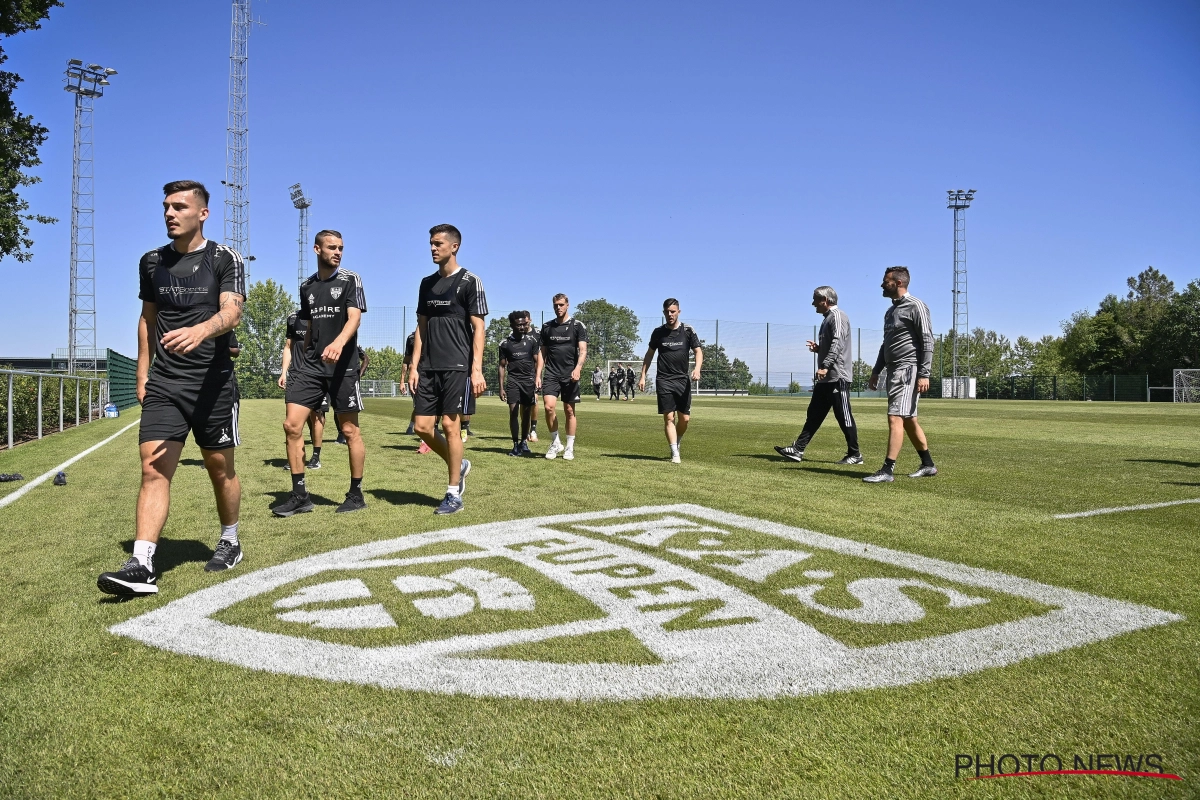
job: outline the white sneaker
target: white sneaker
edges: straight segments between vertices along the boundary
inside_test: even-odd
[[[534,442],[536,443],[538,441],[538,437],[536,431],[537,430],[531,430],[528,437],[527,441]]]
[[[556,458],[558,454],[564,451],[564,446],[559,442],[555,441],[549,446],[544,458],[552,460]]]
[[[681,459],[679,453],[674,453],[671,457],[671,463],[676,464],[681,464]]]
[[[564,451],[562,456],[564,460],[574,460],[573,448],[566,448]]]

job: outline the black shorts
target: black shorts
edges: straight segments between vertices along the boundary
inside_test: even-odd
[[[334,411],[339,414],[356,413],[362,410],[362,402],[357,373],[349,371],[329,376],[290,371],[286,391],[286,402],[303,406],[322,414],[328,409],[331,399]]]
[[[562,402],[576,404],[580,402],[580,381],[572,380],[569,375],[564,377],[549,375],[543,375],[542,394],[546,397],[559,397]]]
[[[222,382],[208,381],[202,384],[186,385],[177,384],[161,385],[152,380],[147,383],[140,423],[139,442],[171,441],[185,442],[190,431],[198,447],[207,450],[219,450],[231,448],[240,444],[238,428],[239,394],[235,377],[231,374]]]
[[[662,414],[673,412],[690,415],[690,411],[692,395],[690,381],[683,384],[666,384],[656,381],[656,386],[658,413]]]
[[[528,407],[536,405],[536,396],[534,379],[526,381],[505,380],[505,392],[508,404],[516,404],[523,407]]]
[[[470,415],[475,412],[475,403],[471,386],[470,373],[465,371],[428,371],[419,373],[419,380],[414,398],[414,411],[417,416]]]

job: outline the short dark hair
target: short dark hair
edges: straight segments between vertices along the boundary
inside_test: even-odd
[[[330,229],[323,229],[316,234],[314,238],[314,245],[320,245],[322,238],[330,236],[340,239],[343,239],[342,234],[338,231]]]
[[[460,232],[454,225],[448,224],[439,224],[432,227],[429,232],[431,239],[434,235],[441,234],[445,234],[455,242],[461,244],[462,237]]]
[[[663,309],[664,311],[673,305],[679,306],[679,301],[674,298],[667,298],[663,303]]]
[[[171,181],[163,186],[164,196],[168,196],[180,192],[191,191],[195,193],[197,197],[202,198],[204,203],[204,207],[207,207],[210,199],[210,193],[203,184],[197,181],[189,180]]]
[[[507,316],[511,326],[515,324],[517,320],[527,318],[531,316],[529,311],[523,310],[514,310]]]
[[[569,303],[569,299],[567,295],[563,293],[556,293],[552,298],[552,302],[554,301],[563,300]]]
[[[910,282],[910,274],[907,266],[894,266],[889,268],[885,271],[885,275],[892,274],[896,276],[897,283],[903,288],[907,289]]]

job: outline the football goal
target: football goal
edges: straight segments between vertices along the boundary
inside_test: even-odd
[[[1173,373],[1174,402],[1200,402],[1200,369],[1175,369]]]

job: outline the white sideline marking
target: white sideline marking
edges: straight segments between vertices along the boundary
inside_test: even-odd
[[[0,508],[12,503],[30,491],[39,484],[53,477],[59,472],[113,440],[131,428],[139,424],[140,420],[131,423],[121,430],[34,479],[30,480],[27,484],[0,499]]]
[[[1200,498],[1195,498],[1156,503],[1135,505],[1123,507],[1102,508],[1088,511],[1053,515],[1054,519],[1063,519],[1080,518],[1129,511],[1135,511],[1155,509],[1185,504],[1193,504],[1200,503]]]

